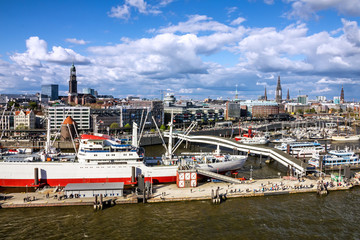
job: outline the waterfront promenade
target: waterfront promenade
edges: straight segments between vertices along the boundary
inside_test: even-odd
[[[300,193],[317,193],[317,184],[319,180],[305,178],[298,180],[292,180],[280,178],[275,178],[271,179],[262,179],[250,181],[245,181],[240,184],[232,184],[221,182],[207,182],[201,183],[195,188],[179,188],[174,184],[153,185],[153,193],[147,201],[147,203],[155,203],[181,201],[212,200],[212,191],[219,189],[219,193],[225,198],[254,197],[277,195],[284,195]],[[53,188],[46,191],[42,191],[26,193],[16,193],[2,194],[6,197],[5,201],[0,199],[0,208],[38,207],[86,205],[91,206],[94,204],[94,198],[88,198],[58,199],[62,194],[61,192],[53,193]],[[359,185],[358,179],[354,179],[347,183],[341,183],[331,182],[331,178],[327,177],[322,181],[328,184],[328,191],[345,190],[351,189],[354,186]],[[142,198],[133,194],[128,194],[123,197],[111,198],[104,198],[105,201],[111,199],[117,204],[129,204],[138,203],[138,198]],[[58,195],[55,200],[54,195]]]

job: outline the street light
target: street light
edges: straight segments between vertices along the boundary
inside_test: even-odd
[[[252,176],[253,168],[251,164],[250,173],[250,180],[252,180]]]

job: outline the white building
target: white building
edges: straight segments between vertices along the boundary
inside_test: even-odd
[[[63,106],[59,106],[57,107],[49,107],[48,110],[48,115],[50,118],[50,129],[53,130],[59,130],[63,121],[69,116],[76,122],[78,130],[89,130],[90,128],[90,107],[81,107]]]
[[[15,112],[14,121],[14,128],[17,129],[34,129],[35,127],[35,115],[33,111],[26,111],[20,110],[22,111],[17,111]]]

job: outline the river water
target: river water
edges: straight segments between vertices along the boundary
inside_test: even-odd
[[[0,239],[152,239],[291,239],[346,239],[360,239],[360,231],[358,225],[360,221],[360,187],[347,191],[331,192],[327,197],[320,197],[313,193],[249,198],[230,199],[219,205],[214,205],[207,201],[178,202],[174,203],[141,204],[119,205],[97,212],[90,206],[60,207],[17,209],[0,209]],[[253,178],[274,177],[286,175],[286,169],[275,162],[268,164],[262,162],[257,158],[251,157],[238,175],[248,177],[252,168]],[[146,148],[147,156],[158,155],[162,150],[157,147]],[[214,148],[208,147],[204,151],[214,150]],[[183,148],[178,151],[188,151]],[[193,151],[199,151],[196,147]]]

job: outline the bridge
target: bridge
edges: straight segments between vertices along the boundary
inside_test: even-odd
[[[287,168],[291,168],[300,176],[305,175],[308,164],[298,159],[297,159],[282,151],[277,149],[261,145],[249,145],[240,143],[234,140],[215,136],[195,135],[188,135],[176,133],[173,133],[173,137],[184,140],[190,142],[200,143],[214,145],[218,145],[222,147],[228,148],[239,151],[251,153],[259,155],[267,156],[274,160],[278,162]]]

